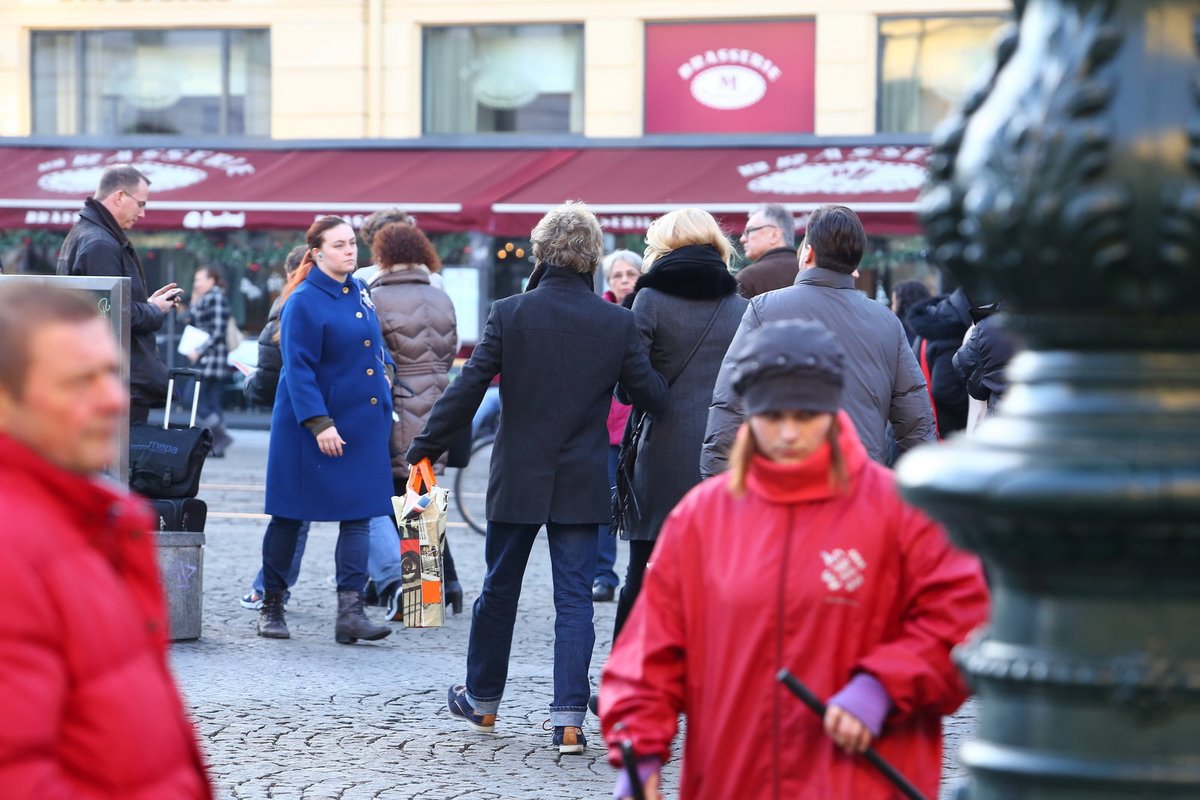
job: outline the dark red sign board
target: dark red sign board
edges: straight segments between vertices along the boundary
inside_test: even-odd
[[[814,125],[815,22],[800,20],[744,22],[655,23],[646,25],[645,94],[645,133],[812,133]]]

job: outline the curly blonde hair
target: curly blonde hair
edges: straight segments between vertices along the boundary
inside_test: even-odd
[[[536,264],[551,264],[585,274],[594,272],[603,253],[603,235],[597,219],[584,202],[568,201],[547,213],[534,228],[531,234],[531,248]]]

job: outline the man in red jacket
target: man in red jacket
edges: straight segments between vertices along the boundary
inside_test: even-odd
[[[195,737],[166,662],[167,627],[148,509],[120,485],[95,476],[116,458],[115,436],[129,398],[120,378],[120,354],[109,327],[88,297],[41,283],[0,284],[0,465],[0,693],[0,793],[6,798],[121,798],[127,800],[212,797]],[[79,611],[80,592],[87,596],[86,614]]]

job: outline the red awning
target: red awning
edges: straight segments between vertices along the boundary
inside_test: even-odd
[[[398,206],[415,215],[423,228],[432,232],[482,230],[488,226],[493,201],[574,154],[574,150],[364,150],[222,151],[185,148],[91,149],[0,148],[0,228],[70,227],[85,197],[94,192],[102,169],[112,163],[133,162],[151,180],[151,198],[145,218],[137,222],[137,230],[306,229],[317,216],[333,214],[347,217],[357,226],[365,216],[382,207]]]
[[[608,148],[523,150],[401,149],[204,150],[191,148],[65,149],[0,146],[0,228],[67,228],[73,223],[84,198],[93,192],[103,167],[124,161],[136,164],[152,181],[150,204],[138,230],[304,229],[318,216],[337,213],[358,225],[366,215],[384,206],[398,206],[414,214],[423,228],[432,232],[477,230],[508,237],[526,235],[546,210],[569,198],[588,201],[608,231],[641,233],[656,216],[685,205],[706,208],[737,230],[751,206],[779,201],[800,215],[824,203],[844,203],[859,212],[871,234],[917,233],[914,202],[923,178],[927,147],[727,148]]]
[[[928,146],[866,146],[784,149],[601,148],[584,150],[493,204],[492,232],[511,233],[530,229],[545,211],[568,199],[584,199],[599,216],[606,230],[614,232],[644,232],[652,219],[680,207],[700,207],[723,219],[732,230],[740,230],[748,210],[762,203],[782,203],[800,216],[830,202],[849,206],[861,216],[869,234],[918,234],[915,200],[925,177]]]

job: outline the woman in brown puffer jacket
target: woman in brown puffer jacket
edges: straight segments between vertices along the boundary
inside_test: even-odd
[[[396,364],[395,380],[392,388],[395,417],[392,434],[392,469],[396,493],[403,495],[410,467],[403,457],[415,436],[420,433],[435,402],[439,399],[449,383],[449,372],[458,348],[455,310],[449,294],[431,284],[430,278],[441,266],[435,250],[423,232],[408,223],[391,223],[377,232],[372,243],[373,260],[382,267],[370,284],[371,298],[375,306],[386,344]],[[459,614],[462,606],[462,591],[447,542],[444,558],[446,602]]]

